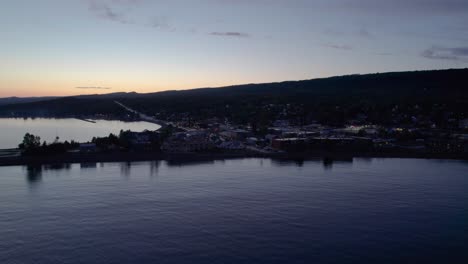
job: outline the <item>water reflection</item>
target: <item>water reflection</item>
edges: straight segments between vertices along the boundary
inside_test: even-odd
[[[304,159],[297,159],[295,160],[294,161],[294,162],[298,167],[302,167],[304,164]]]
[[[32,187],[33,187],[39,184],[42,180],[42,166],[40,165],[30,165],[26,166],[26,177],[28,184]]]
[[[323,158],[322,162],[325,170],[330,170],[337,164],[345,164],[352,165],[352,164],[354,160],[353,158]]]
[[[57,163],[57,164],[35,165],[29,165],[25,166],[26,170],[26,179],[29,185],[33,187],[37,186],[42,180],[43,172],[52,171],[60,171],[71,170],[71,164],[65,163]]]
[[[57,164],[48,164],[43,166],[43,170],[46,171],[55,171],[66,170],[70,170],[71,168],[71,164],[67,163],[59,163]]]
[[[270,159],[269,160],[273,166],[282,167],[288,166],[303,167],[308,163],[314,163],[318,166],[322,165],[325,170],[330,170],[337,164],[353,164],[353,158],[308,158],[306,159],[300,158],[294,159]],[[162,165],[169,167],[179,167],[201,165],[225,164],[226,159],[219,159],[177,160],[173,159],[168,161],[159,160],[144,162],[148,169],[147,168],[149,177],[157,176]],[[38,165],[30,165],[26,166],[26,177],[29,184],[35,185],[42,181],[42,176],[44,171],[56,171],[72,170],[72,164],[62,163],[56,163],[58,164]],[[120,168],[121,175],[125,177],[130,177],[133,168],[137,163],[133,162],[120,162],[122,163],[117,163]],[[97,170],[97,168],[104,168],[112,163],[103,163],[89,162],[87,163],[80,163],[78,167],[82,170]],[[263,167],[263,162],[268,159],[259,159],[260,166]],[[360,161],[371,162],[372,159],[360,159]],[[236,159],[227,159],[231,161]]]
[[[325,170],[330,170],[332,169],[334,160],[330,158],[324,158],[323,161],[323,166]]]
[[[93,163],[91,162],[89,163],[81,163],[80,166],[81,169],[97,169],[97,163]],[[101,167],[103,166],[102,164]]]
[[[280,159],[272,159],[271,161],[273,165],[280,167],[286,166],[290,166],[292,165],[300,167],[303,166],[304,162],[304,159],[288,159],[282,158]],[[307,161],[312,162],[319,162],[319,159],[310,159]]]
[[[374,158],[366,157],[359,157],[361,158],[356,158],[357,161],[369,165],[371,164]]]
[[[305,162],[320,164],[322,164],[323,168],[326,170],[331,170],[335,164],[340,163],[348,164],[352,164],[353,162],[353,158],[336,158],[327,157],[323,158],[309,158],[305,159],[301,158],[289,159],[272,159],[272,164],[280,167],[285,166],[291,166],[291,165],[299,167],[303,167]]]
[[[120,167],[121,175],[122,175],[126,177],[129,177],[131,172],[132,163],[130,162],[122,162],[120,163]]]
[[[214,164],[216,160],[214,159],[195,159],[197,160],[189,159],[185,159],[187,160],[182,159],[178,160],[172,159],[168,160],[167,161],[167,165],[170,167],[179,167],[183,166],[200,165],[209,165]]]
[[[161,162],[159,159],[158,161],[154,161],[150,162],[150,174],[151,178],[153,176],[157,176],[159,171],[159,167],[161,166]]]
[[[369,166],[357,159],[351,167],[352,160],[319,159],[289,160],[252,159],[217,161],[211,165],[168,167],[165,161],[102,164],[104,168],[80,170],[81,164],[66,165],[13,167],[2,169],[0,229],[1,244],[1,263],[52,263],[65,263],[79,260],[83,263],[95,263],[97,255],[102,263],[119,263],[131,259],[135,263],[157,263],[158,258],[173,263],[199,263],[220,262],[228,258],[234,263],[250,262],[267,263],[319,263],[328,261],[358,263],[364,259],[392,263],[405,262],[404,256],[412,256],[416,262],[444,262],[448,256],[455,260],[459,256],[465,257],[468,203],[468,180],[466,176],[467,164],[456,161],[446,161],[446,167],[432,160],[418,159],[390,159],[374,160]],[[120,175],[120,170],[130,173],[130,179]],[[27,180],[31,186],[39,184],[38,188],[28,190]],[[209,253],[215,249],[220,249],[213,258]],[[156,174],[161,178],[149,178],[149,172]],[[323,166],[333,167],[333,171],[324,171]],[[433,255],[441,257],[435,261],[430,259]]]

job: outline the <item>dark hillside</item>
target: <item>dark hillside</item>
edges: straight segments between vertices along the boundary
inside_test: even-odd
[[[281,111],[288,106],[287,117],[295,116],[305,122],[312,120],[331,122],[341,122],[358,114],[368,115],[371,122],[384,122],[390,118],[395,106],[411,115],[422,114],[435,116],[440,119],[449,114],[456,118],[467,117],[468,108],[468,68],[447,70],[385,73],[354,75],[299,81],[290,81],[278,83],[252,84],[240,85],[218,88],[207,88],[178,91],[170,91],[146,94],[124,93],[70,97],[38,102],[12,105],[0,106],[0,116],[67,116],[100,114],[118,116],[122,115],[122,110],[113,101],[117,100],[131,107],[163,119],[173,119],[189,115],[194,119],[217,116],[230,118],[235,121],[246,122],[253,118],[278,118]]]

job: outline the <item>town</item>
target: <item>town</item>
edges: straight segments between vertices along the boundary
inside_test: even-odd
[[[225,157],[238,157],[257,156],[280,157],[335,156],[346,155],[351,156],[400,157],[451,158],[466,159],[468,155],[468,119],[459,120],[449,128],[440,129],[426,120],[419,122],[417,117],[411,118],[412,124],[389,126],[366,124],[364,115],[358,115],[356,119],[347,121],[346,125],[338,127],[314,122],[301,126],[295,120],[277,119],[266,127],[260,129],[251,124],[233,124],[225,119],[211,118],[195,121],[187,116],[177,121],[160,121],[150,116],[141,114],[135,110],[129,109],[128,119],[158,122],[163,125],[160,130],[139,132],[121,131],[119,135],[111,134],[107,137],[96,137],[88,142],[62,142],[58,139],[50,144],[42,143],[40,138],[27,134],[20,148],[24,156],[60,154],[66,152],[77,155],[130,153],[134,156],[145,153],[144,157],[157,159],[166,156],[186,155],[184,157],[194,157],[206,155]]]

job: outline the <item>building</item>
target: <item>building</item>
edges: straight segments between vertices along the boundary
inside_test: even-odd
[[[459,153],[468,154],[468,140],[464,137],[466,136],[456,136],[458,137],[448,138],[435,138],[431,139],[426,142],[426,146],[430,152],[435,153],[454,153],[452,154]]]
[[[307,150],[307,146],[306,142],[307,140],[303,138],[279,138],[277,139],[273,139],[271,144],[272,148],[279,150],[290,152],[296,152],[303,151]]]
[[[459,128],[462,129],[468,129],[468,118],[466,119],[460,120],[459,123]]]
[[[219,149],[230,150],[242,150],[246,148],[244,144],[242,142],[238,141],[227,141],[220,143],[218,146]]]
[[[364,137],[316,137],[308,139],[308,149],[315,151],[325,150],[330,151],[367,151],[372,150],[374,144],[371,138]]]
[[[221,136],[228,139],[235,140],[245,140],[250,134],[247,130],[241,129],[234,129],[230,130],[227,130],[220,133]]]
[[[214,143],[204,138],[189,138],[191,137],[180,138],[172,137],[163,143],[161,148],[163,152],[174,153],[188,153],[208,151],[214,149],[215,147]]]
[[[93,153],[97,151],[97,147],[96,144],[92,143],[82,143],[84,144],[80,144],[79,149],[80,153]]]

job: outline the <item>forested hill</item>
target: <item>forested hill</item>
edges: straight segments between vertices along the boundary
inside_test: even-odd
[[[0,106],[3,105],[15,104],[24,103],[28,103],[55,99],[58,97],[8,97],[6,98],[0,98]]]
[[[407,108],[416,107],[422,111],[434,111],[440,107],[440,111],[453,112],[458,118],[468,115],[468,69],[451,69],[447,70],[384,73],[344,76],[298,81],[290,81],[278,83],[250,84],[216,88],[207,88],[178,91],[168,91],[148,94],[124,93],[68,97],[38,102],[0,106],[0,116],[53,116],[57,117],[100,114],[115,115],[123,114],[122,110],[113,102],[116,100],[149,114],[165,119],[173,118],[178,115],[190,115],[194,118],[200,118],[216,116],[230,118],[243,121],[261,113],[265,115],[276,115],[278,110],[275,106],[287,105],[293,109],[289,112],[301,112],[303,118],[317,119],[334,118],[347,118],[352,115],[362,113],[372,115],[381,114],[381,118],[385,118],[394,107]]]

